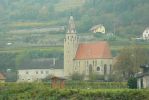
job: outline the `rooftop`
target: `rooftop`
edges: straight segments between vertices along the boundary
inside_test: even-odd
[[[58,69],[64,67],[62,65],[62,61],[59,60],[54,58],[36,58],[38,59],[33,59],[22,62],[19,66],[19,69],[49,69],[53,68]]]
[[[101,42],[91,43],[85,43],[79,44],[78,50],[77,50],[76,54],[75,59],[79,60],[92,59],[108,59],[112,58],[111,51],[110,51],[108,43],[105,41],[99,41]]]

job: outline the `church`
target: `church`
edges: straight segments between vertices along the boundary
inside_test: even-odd
[[[91,73],[96,74],[103,75],[105,76],[110,75],[110,74],[112,70],[112,55],[109,47],[108,42],[104,41],[100,41],[88,43],[81,43],[79,42],[79,38],[76,31],[75,24],[73,17],[74,16],[70,16],[67,32],[64,41],[64,75],[65,77],[69,77],[74,74],[72,73],[77,73],[85,75],[85,77],[88,77]]]

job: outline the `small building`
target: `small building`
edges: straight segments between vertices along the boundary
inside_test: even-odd
[[[139,89],[144,88],[149,88],[149,65],[145,64],[147,65],[143,65],[139,66],[143,69],[143,73],[141,72],[142,73],[138,73],[136,74],[137,82],[137,86]]]
[[[67,80],[63,77],[52,76],[51,79],[51,87],[54,88],[59,88],[63,89],[65,85],[65,82],[63,81]]]
[[[5,77],[1,72],[0,74],[0,83],[4,83],[6,78]]]
[[[142,35],[144,41],[145,40],[149,40],[149,27],[145,29]]]
[[[30,68],[26,69],[19,69],[18,72],[18,82],[27,82],[40,81],[48,76],[55,75],[61,77],[59,76],[63,76],[63,69],[59,69],[47,68],[43,68],[33,69]]]
[[[29,64],[21,64],[23,65],[19,67],[18,74],[18,80],[16,81],[21,82],[26,82],[41,81],[43,79],[44,79],[49,76],[53,75],[55,76],[62,77],[64,73],[63,69],[61,69],[56,67],[57,65],[57,61],[56,63],[55,59],[45,58],[40,58],[38,59],[33,59],[29,62],[27,63]]]
[[[91,32],[96,33],[101,32],[99,33],[105,34],[105,27],[102,25],[101,24],[93,26],[90,30]]]

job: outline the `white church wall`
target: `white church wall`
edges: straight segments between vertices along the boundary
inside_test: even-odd
[[[110,74],[110,73],[112,69],[112,59],[91,59],[87,60],[75,60],[74,63],[74,69],[73,67],[75,73],[76,72],[82,74],[89,75],[89,66],[93,67],[92,68],[92,72],[95,72],[97,74],[104,75],[104,65],[108,66],[107,67],[107,68],[106,74]]]

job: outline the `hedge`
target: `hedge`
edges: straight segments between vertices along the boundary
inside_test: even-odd
[[[149,90],[141,89],[142,90],[134,89],[52,89],[48,86],[41,83],[23,83],[19,84],[6,84],[0,87],[0,100],[149,100]]]
[[[125,82],[94,82],[80,81],[67,81],[66,84],[66,88],[74,89],[78,88],[76,89],[89,89],[87,88],[92,89],[117,89],[124,88],[128,88],[127,83]]]

